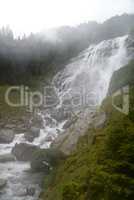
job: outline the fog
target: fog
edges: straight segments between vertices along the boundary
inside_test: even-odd
[[[44,31],[26,36],[15,38],[12,29],[8,27],[0,29],[0,83],[3,84],[7,83],[10,84],[19,84],[25,83],[34,77],[37,76],[37,77],[47,73],[59,71],[61,67],[73,57],[77,56],[79,53],[89,47],[89,45],[105,40],[121,36],[128,34],[133,30],[134,26],[134,15],[122,14],[124,15],[113,17],[107,20],[103,23],[91,22],[86,23],[82,23],[77,26],[73,27],[69,26],[63,26],[56,29],[51,29],[54,31]]]
[[[0,27],[7,25],[9,25],[16,35],[21,35],[24,33],[29,34],[32,32],[36,32],[64,25],[76,25],[85,22],[94,20],[100,22],[102,22],[112,16],[121,14],[126,13],[130,13],[134,12],[134,1],[132,0],[75,0],[55,0],[57,1],[49,0],[22,0],[24,1],[14,0],[11,1],[7,0],[0,0]]]

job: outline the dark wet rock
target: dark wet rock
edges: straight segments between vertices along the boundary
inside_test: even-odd
[[[63,160],[64,158],[65,160],[65,155],[60,151],[56,149],[41,149],[43,150],[36,151],[31,162],[31,167],[34,172],[38,171],[46,173],[46,174],[49,173],[50,170],[59,163],[59,161]]]
[[[26,189],[26,195],[30,196],[34,196],[36,191],[34,187],[30,187]]]
[[[50,117],[45,117],[45,126],[47,126],[51,127],[51,128],[56,126],[57,125],[58,125],[57,121],[55,121],[57,120]]]
[[[4,127],[6,128],[9,129],[13,129],[17,126],[14,124],[8,124]]]
[[[36,189],[33,187],[28,186],[30,187],[26,188],[21,188],[17,191],[16,195],[20,197],[33,196],[35,195]]]
[[[1,129],[0,132],[0,143],[11,143],[13,140],[15,135],[13,130],[11,129]]]
[[[31,126],[35,126],[35,127],[39,128],[43,127],[43,120],[41,116],[40,115],[36,115],[36,117],[35,115],[33,119],[31,119]]]
[[[128,48],[134,48],[134,36],[130,35],[132,36],[129,35],[126,39],[125,44],[128,50]]]
[[[72,124],[76,122],[77,118],[76,117],[74,118],[66,121],[66,122],[63,127],[63,129],[65,129],[69,128]]]
[[[69,118],[70,118],[70,112],[68,112],[63,108],[62,108],[52,111],[52,117],[58,121],[59,122],[63,121]]]
[[[0,155],[0,161],[1,163],[8,162],[15,161],[15,157],[11,154],[2,154],[4,155]]]
[[[63,129],[65,129],[69,128],[72,124],[72,122],[70,121],[68,121],[64,124]]]
[[[53,140],[53,136],[51,135],[47,135],[45,139],[46,142],[52,142]]]
[[[27,196],[27,194],[26,189],[20,189],[16,192],[16,196],[23,197]]]
[[[3,129],[5,127],[5,123],[1,122],[0,123],[0,129]]]
[[[4,179],[0,179],[0,189],[2,189],[6,186],[7,182],[8,181]]]
[[[39,146],[38,148],[37,146],[24,143],[19,143],[21,144],[16,144],[14,148],[12,149],[12,153],[16,158],[17,160],[22,161],[31,161],[32,159],[32,157],[35,152],[35,151],[39,150]]]
[[[20,126],[16,126],[15,130],[14,128],[15,132],[17,132],[19,135],[19,133],[23,133],[27,132],[27,128],[23,125],[18,125]]]
[[[53,119],[49,117],[45,117],[45,125],[48,126],[52,124],[53,124]]]
[[[34,142],[32,141],[37,137],[39,137],[40,131],[40,129],[35,127],[31,127],[31,128],[28,133],[27,131],[25,134],[25,139],[30,142]]]

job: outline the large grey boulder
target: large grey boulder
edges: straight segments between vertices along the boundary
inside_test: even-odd
[[[35,127],[31,127],[28,133],[27,131],[25,134],[25,139],[30,142],[34,142],[32,141],[37,137],[39,137],[40,131],[40,129]]]
[[[60,151],[58,149],[54,149],[50,148],[51,149],[43,149],[39,150],[34,153],[33,158],[31,162],[31,167],[34,172],[40,172],[49,173],[50,170],[57,165],[58,165],[58,163],[62,160],[66,158],[66,156]]]
[[[13,140],[15,135],[13,130],[11,129],[1,129],[0,132],[0,143],[11,143]]]
[[[38,147],[37,146],[25,143],[19,143],[21,144],[16,144],[12,150],[12,154],[16,157],[17,160],[22,161],[31,161],[34,153],[40,148]]]
[[[0,163],[11,162],[11,161],[15,161],[15,157],[11,154],[2,154],[4,155],[0,155]]]
[[[30,196],[34,196],[36,191],[37,190],[33,187],[28,187],[26,190],[26,195]]]

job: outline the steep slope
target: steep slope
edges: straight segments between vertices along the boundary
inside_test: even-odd
[[[80,138],[77,144],[77,149],[65,160],[67,161],[61,163],[58,167],[53,170],[47,180],[45,179],[44,189],[46,193],[42,196],[44,200],[89,200],[120,200],[132,200],[134,197],[134,147],[133,143],[134,139],[134,126],[133,119],[132,115],[134,106],[134,85],[131,84],[130,89],[129,98],[130,96],[130,111],[128,115],[125,115],[114,108],[112,104],[112,97],[110,96],[105,99],[101,107],[101,110],[106,113],[107,120],[98,127],[96,127],[94,122],[90,125],[88,130],[84,136]],[[124,69],[128,75],[134,66],[131,62],[131,64],[116,73],[120,79]],[[118,77],[115,74],[112,79],[113,80]],[[133,76],[132,72],[130,80]],[[117,100],[120,101],[121,97]],[[92,134],[92,140],[90,139]],[[129,84],[129,81],[126,83]]]

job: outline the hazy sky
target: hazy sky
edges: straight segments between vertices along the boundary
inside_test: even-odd
[[[31,32],[37,32],[41,30],[59,26],[64,25],[75,25],[82,22],[86,22],[90,20],[96,20],[101,22],[110,17],[117,14],[128,13],[134,13],[134,0],[0,0],[0,27],[4,25],[9,25],[13,29],[15,33],[19,34],[24,32],[28,34]]]

